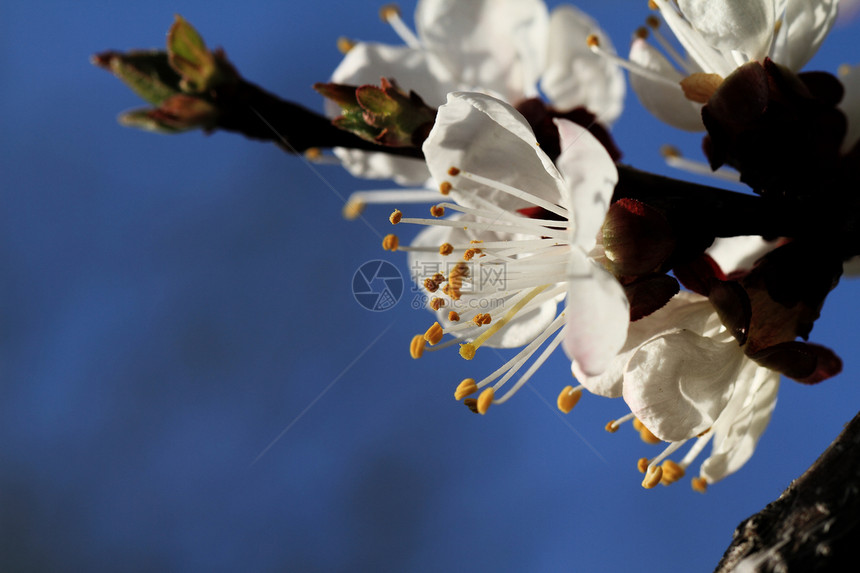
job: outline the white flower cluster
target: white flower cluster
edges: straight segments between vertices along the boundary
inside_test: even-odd
[[[583,105],[607,125],[620,116],[624,87],[618,64],[631,68],[631,85],[647,108],[661,119],[684,130],[703,130],[699,103],[690,99],[679,83],[687,77],[708,74],[720,81],[743,63],[768,57],[797,71],[819,47],[835,19],[837,0],[656,0],[652,2],[687,54],[680,55],[652,24],[654,37],[674,63],[639,35],[632,42],[629,62],[617,59],[606,36],[588,16],[568,5],[548,13],[542,0],[420,0],[415,15],[417,34],[411,32],[395,10],[386,15],[406,45],[353,44],[331,81],[346,84],[374,83],[384,76],[421,95],[429,105],[439,106],[436,123],[422,147],[426,162],[352,150],[338,150],[339,157],[354,174],[429,184],[440,193],[429,218],[405,217],[397,210],[391,221],[425,226],[409,247],[389,238],[387,248],[409,252],[411,268],[435,269],[420,278],[438,322],[411,342],[413,358],[439,346],[460,344],[460,355],[469,360],[481,346],[525,347],[505,365],[478,381],[467,377],[454,392],[480,414],[511,397],[560,344],[566,352],[579,385],[562,390],[557,404],[568,413],[584,390],[626,402],[630,414],[607,425],[610,432],[632,419],[644,436],[668,443],[661,455],[639,461],[645,487],[675,482],[710,441],[713,445],[692,483],[698,491],[739,469],[750,457],[770,418],[776,399],[780,375],[749,360],[706,297],[681,291],[662,308],[633,323],[624,287],[607,268],[601,230],[619,176],[612,158],[588,129],[566,120],[556,120],[562,154],[552,159],[542,150],[528,122],[514,107],[520,100],[542,94],[559,110]],[[723,258],[752,263],[751,248],[762,248],[755,240],[721,244]],[[482,280],[481,268],[504,267],[504,282]],[[693,444],[679,463],[666,459],[690,440]],[[846,71],[848,91],[858,89],[857,72]],[[491,298],[500,302],[491,306],[470,303]],[[860,137],[854,122],[851,142]],[[510,381],[537,355],[515,382]],[[723,263],[724,274],[736,270]]]

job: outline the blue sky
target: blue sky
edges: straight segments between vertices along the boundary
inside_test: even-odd
[[[3,103],[0,275],[0,566],[3,570],[244,571],[619,571],[707,570],[714,567],[739,521],[764,506],[808,466],[856,412],[860,366],[856,359],[857,283],[845,280],[830,297],[811,339],[834,348],[846,361],[844,374],[813,388],[785,381],[771,425],[748,466],[700,496],[683,483],[645,492],[634,462],[655,452],[629,430],[607,435],[602,426],[625,411],[620,403],[587,396],[563,421],[550,404],[570,378],[569,365],[559,352],[514,400],[478,418],[451,399],[457,381],[499,365],[491,353],[467,365],[451,351],[412,361],[407,350],[410,337],[430,324],[428,313],[410,308],[412,290],[391,310],[370,313],[351,296],[352,276],[363,262],[386,258],[408,275],[405,258],[381,251],[378,234],[387,232],[388,206],[367,209],[370,226],[340,219],[343,195],[375,184],[350,178],[339,166],[314,169],[273,147],[227,134],[164,137],[120,128],[114,116],[141,103],[117,81],[88,63],[89,54],[108,49],[160,47],[175,12],[193,22],[211,46],[222,46],[245,77],[286,98],[322,109],[311,83],[326,79],[339,60],[336,37],[398,42],[377,16],[378,2],[312,2],[11,3],[0,21],[0,91]],[[696,155],[699,137],[674,132],[651,119],[631,96],[614,132],[629,164],[665,173],[656,148],[666,141]],[[647,14],[646,1],[581,2],[622,48]],[[809,68],[834,71],[840,63],[858,62],[856,22],[839,25]],[[408,22],[415,4],[402,4]]]

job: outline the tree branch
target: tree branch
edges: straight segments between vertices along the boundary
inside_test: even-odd
[[[858,414],[810,468],[789,486],[781,496],[758,513],[744,520],[735,531],[733,540],[717,567],[716,573],[751,571],[770,572],[793,571],[842,571],[853,568],[860,560],[860,438],[860,414]]]

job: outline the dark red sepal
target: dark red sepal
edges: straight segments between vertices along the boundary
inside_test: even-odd
[[[711,284],[709,299],[723,324],[736,339],[740,345],[745,344],[749,333],[752,311],[750,300],[744,288],[738,283],[734,281],[713,280]]]
[[[841,372],[842,368],[842,361],[832,350],[820,345],[795,341],[788,341],[761,350],[749,356],[753,360],[760,365],[779,372],[790,378],[805,384],[816,384]]]
[[[697,258],[684,264],[675,266],[673,272],[676,277],[685,288],[704,296],[709,296],[711,288],[711,284],[716,280],[724,280],[727,278],[714,260],[708,255],[703,253]]]
[[[636,321],[655,312],[667,304],[680,290],[680,286],[677,280],[667,275],[657,274],[639,278],[623,287],[630,304],[630,322]]]
[[[598,139],[615,162],[621,160],[622,154],[608,130],[598,121],[596,116],[583,107],[579,107],[563,112],[545,104],[542,100],[535,98],[520,101],[515,108],[524,116],[533,130],[542,150],[554,161],[561,153],[558,130],[553,120],[557,118],[571,121],[585,128]]]

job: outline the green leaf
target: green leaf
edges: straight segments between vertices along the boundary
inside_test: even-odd
[[[181,78],[168,62],[168,56],[164,51],[132,51],[125,54],[111,51],[94,55],[90,60],[93,64],[111,72],[144,100],[151,104],[158,105],[168,98],[180,92],[180,84]]]
[[[358,88],[355,92],[357,101],[365,110],[370,112],[375,116],[389,116],[399,111],[398,102],[391,97],[378,87],[370,85],[366,85]]]
[[[195,96],[184,94],[177,94],[164,101],[160,107],[134,110],[121,114],[118,119],[121,125],[159,133],[174,134],[198,128],[211,129],[216,126],[219,115],[218,109],[210,103]]]
[[[168,121],[165,121],[156,114],[156,110],[152,108],[145,108],[127,111],[120,114],[117,119],[121,126],[135,128],[151,132],[165,134],[173,134],[180,133],[187,130],[179,127]]]
[[[169,63],[182,77],[181,88],[187,93],[198,93],[208,90],[218,81],[218,70],[215,55],[209,51],[199,33],[185,20],[177,14],[175,21],[168,32],[167,41],[167,47]]]
[[[344,112],[356,110],[360,108],[356,95],[356,86],[332,83],[315,83],[312,88],[324,97],[331,100],[342,108]]]

